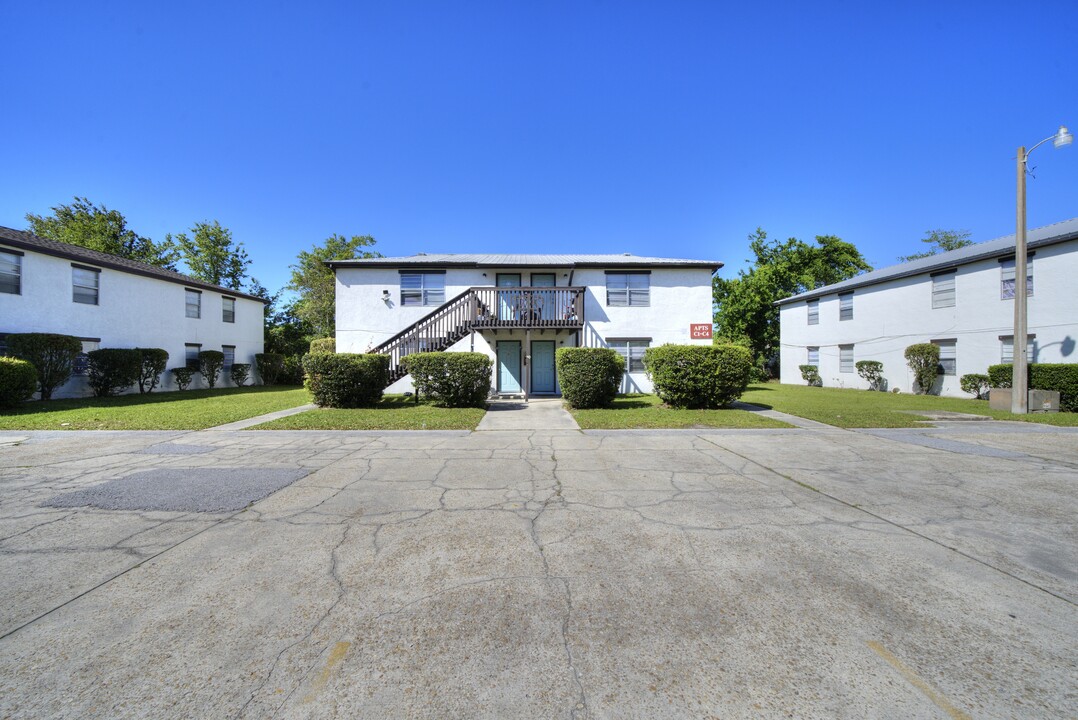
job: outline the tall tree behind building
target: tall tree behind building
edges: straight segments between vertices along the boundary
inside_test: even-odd
[[[898,257],[899,262],[907,262],[972,245],[971,234],[968,230],[946,230],[939,229],[926,232],[921,242],[931,245],[929,250],[905,256]]]
[[[215,220],[211,222],[199,222],[192,227],[189,236],[185,233],[177,234],[174,239],[171,235],[166,236],[166,241],[175,242],[190,275],[202,281],[227,287],[239,291],[243,285],[243,280],[251,263],[242,242],[234,242],[231,231]]]
[[[53,214],[45,216],[29,213],[25,216],[30,225],[29,231],[41,237],[173,270],[178,256],[175,246],[168,240],[158,244],[148,237],[141,236],[128,228],[125,216],[118,211],[97,205],[86,198],[76,196],[70,205],[61,204],[51,208]]]
[[[295,316],[308,324],[313,330],[316,337],[332,337],[335,333],[335,279],[333,271],[325,265],[324,261],[382,257],[381,253],[365,249],[373,247],[376,241],[373,237],[356,235],[349,238],[334,233],[320,245],[315,245],[311,250],[299,252],[296,263],[290,266],[292,271],[290,283],[286,288],[297,293],[298,297],[292,307]]]
[[[769,241],[764,230],[759,228],[748,238],[755,258],[750,268],[741,270],[736,278],[726,279],[715,276],[713,283],[714,320],[718,337],[748,343],[758,363],[776,363],[779,349],[779,311],[774,302],[783,298],[850,278],[872,269],[854,245],[834,236],[816,236],[814,245],[792,238],[784,242]]]

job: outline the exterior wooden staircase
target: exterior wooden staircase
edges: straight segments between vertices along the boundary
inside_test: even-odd
[[[413,353],[444,351],[474,331],[507,329],[580,329],[584,325],[584,287],[472,287],[458,295],[370,351],[390,355],[390,378],[392,383],[407,375],[402,359]]]

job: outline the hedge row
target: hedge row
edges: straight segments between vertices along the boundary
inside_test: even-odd
[[[1060,391],[1060,409],[1069,412],[1078,412],[1078,363],[1029,363],[1028,368],[1028,386],[1032,389]],[[1011,388],[1013,378],[1013,367],[1010,363],[993,365],[988,368],[989,384],[994,388]]]
[[[50,399],[54,390],[65,383],[72,374],[75,358],[83,350],[80,339],[71,336],[47,333],[18,333],[6,335],[7,348],[11,356],[27,361],[34,367],[36,373],[37,387],[43,401]]]
[[[666,345],[649,348],[645,351],[644,362],[646,372],[653,384],[655,393],[667,404],[679,408],[717,408],[727,405],[740,397],[747,387],[752,373],[753,361],[751,352],[741,345],[729,343],[717,345]]]
[[[404,366],[412,378],[417,397],[421,395],[434,399],[441,405],[447,407],[484,407],[491,385],[493,361],[486,354],[471,352],[423,352],[409,355],[404,358]]]
[[[304,356],[302,362],[306,377],[305,386],[312,395],[315,403],[321,407],[344,408],[371,407],[381,400],[385,388],[389,383],[389,356],[377,354],[341,354],[315,353]]]

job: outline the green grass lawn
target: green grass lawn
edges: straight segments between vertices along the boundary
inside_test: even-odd
[[[0,412],[0,430],[197,430],[215,426],[309,403],[309,394],[301,388],[282,386],[253,386],[249,387],[126,395],[106,398],[85,398],[30,402],[14,411]]]
[[[919,395],[904,393],[897,394],[862,390],[814,387],[769,383],[765,385],[754,385],[742,396],[741,401],[765,406],[786,413],[844,428],[924,427],[924,418],[901,411],[930,410],[942,410],[990,416],[1000,420],[1014,420],[1063,426],[1078,426],[1078,413],[1042,413],[1016,416],[1004,411],[989,410],[987,400],[979,400]]]
[[[442,408],[423,402],[415,404],[413,398],[400,395],[386,395],[378,405],[372,408],[340,409],[321,408],[283,418],[259,425],[251,429],[268,430],[474,430],[486,412],[480,408]]]
[[[793,426],[748,411],[731,409],[707,410],[688,410],[663,407],[657,396],[646,394],[629,394],[616,397],[612,408],[604,409],[570,410],[582,429],[640,429],[693,428],[789,428]]]

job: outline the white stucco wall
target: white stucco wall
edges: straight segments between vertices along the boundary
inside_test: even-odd
[[[690,324],[712,322],[711,271],[706,268],[669,268],[653,267],[650,276],[650,305],[646,307],[606,307],[606,276],[604,268],[583,268],[572,271],[572,285],[587,287],[581,344],[587,346],[605,346],[608,338],[649,338],[652,346],[670,343],[707,344],[712,341],[690,339]],[[336,339],[338,352],[366,352],[436,309],[432,307],[400,307],[400,271],[396,268],[339,268],[336,273]],[[570,272],[568,268],[446,268],[446,301],[473,287],[493,287],[498,273],[521,273],[523,285],[529,285],[531,273],[556,273],[557,286],[569,286]],[[495,340],[523,339],[524,332],[500,330],[496,336],[488,330],[476,334],[475,349],[494,358]],[[559,347],[575,345],[575,332],[563,330],[556,334],[549,330],[544,334],[532,331],[532,340],[555,339]],[[626,378],[625,391],[650,392],[652,386],[643,373],[632,373]],[[390,388],[389,393],[411,390],[411,383],[406,378]],[[470,350],[471,338],[465,338],[452,347],[453,351]],[[383,302],[383,290],[390,291],[390,303]]]
[[[839,345],[854,344],[854,360],[881,360],[889,387],[912,393],[912,377],[903,355],[907,345],[941,339],[956,339],[956,375],[943,377],[938,389],[946,396],[970,397],[960,389],[959,378],[966,373],[985,373],[988,366],[1001,362],[1001,335],[1013,335],[1014,299],[1001,299],[1001,269],[996,258],[957,267],[955,307],[932,309],[932,280],[929,274],[893,280],[854,290],[854,319],[840,322],[838,294],[820,297],[818,325],[807,325],[807,303],[803,301],[781,306],[781,382],[804,385],[798,366],[807,363],[807,346],[820,347],[820,373],[824,386],[867,388],[867,384],[855,373],[839,372]],[[1037,248],[1032,259],[1034,295],[1028,298],[1028,332],[1035,334],[1033,362],[1078,362],[1078,240]]]
[[[159,347],[169,352],[168,368],[183,366],[186,343],[200,343],[203,350],[221,350],[223,345],[235,345],[235,362],[254,364],[254,355],[263,351],[263,306],[261,302],[194,286],[189,289],[201,290],[202,306],[200,319],[187,318],[185,312],[185,285],[102,267],[100,272],[99,305],[74,303],[72,297],[72,260],[19,249],[23,253],[21,295],[0,293],[0,334],[34,332],[60,333],[83,338],[100,338],[99,348]],[[54,393],[54,397],[75,397],[90,394],[84,377],[75,376]],[[235,323],[222,321],[222,297],[235,297]],[[162,375],[161,390],[176,390],[169,372]],[[231,381],[223,371],[217,386],[232,386]],[[198,374],[191,388],[205,387]],[[91,262],[77,261],[80,266],[95,267]],[[253,366],[251,382],[256,381]]]

